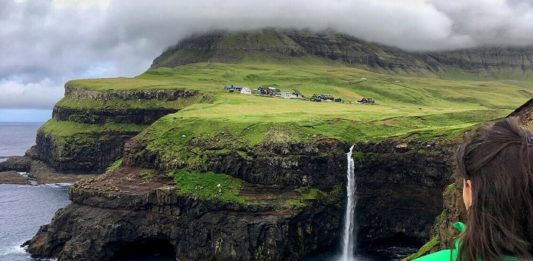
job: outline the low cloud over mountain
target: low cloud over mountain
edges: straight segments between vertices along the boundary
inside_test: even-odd
[[[486,45],[533,45],[533,5],[527,0],[406,0],[402,1],[390,0],[280,0],[258,1],[236,0],[221,1],[215,0],[150,1],[134,0],[127,1],[109,0],[7,0],[0,2],[0,108],[50,108],[63,93],[62,86],[66,80],[76,78],[136,75],[148,68],[153,58],[166,48],[191,33],[219,29],[235,30],[267,27],[277,27],[318,30],[331,29],[367,40],[416,51],[464,48]]]

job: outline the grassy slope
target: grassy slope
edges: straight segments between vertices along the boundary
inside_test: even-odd
[[[207,104],[196,104],[165,118],[153,127],[171,128],[173,121],[177,122],[174,127],[198,134],[202,133],[207,134],[216,132],[225,126],[231,131],[248,130],[243,135],[251,145],[260,140],[257,132],[275,124],[287,129],[298,129],[300,133],[292,133],[296,138],[307,135],[320,134],[338,138],[350,142],[394,136],[403,136],[416,131],[429,137],[458,132],[477,123],[503,116],[529,98],[527,94],[532,91],[527,82],[515,81],[458,81],[374,73],[364,70],[339,66],[300,66],[265,64],[258,65],[226,64],[195,64],[173,68],[162,68],[146,72],[137,78],[144,80],[160,80],[203,92],[217,97],[214,102]],[[298,89],[308,97],[315,93],[324,93],[340,97],[347,101],[353,101],[362,97],[374,97],[378,104],[370,106],[330,103],[315,103],[297,100],[289,100],[225,93],[221,86],[231,83],[253,87],[268,84],[277,84],[284,90]],[[209,128],[211,124],[218,127]]]
[[[200,63],[172,68],[160,68],[149,71],[135,78],[125,78],[82,80],[70,82],[76,86],[100,91],[130,89],[181,88],[198,91],[212,99],[191,105],[177,113],[164,117],[143,132],[139,138],[149,140],[149,149],[158,152],[165,158],[186,162],[189,158],[187,144],[192,138],[209,139],[216,136],[216,142],[225,142],[236,138],[240,144],[251,146],[274,136],[288,137],[284,140],[303,141],[323,136],[337,138],[346,142],[354,142],[385,139],[391,137],[410,137],[414,139],[449,138],[457,136],[464,130],[479,123],[504,116],[529,98],[533,90],[527,81],[513,80],[451,80],[434,77],[419,77],[399,74],[381,73],[338,65],[252,64],[231,64]],[[236,84],[252,87],[271,84],[277,84],[283,90],[299,89],[307,98],[316,92],[343,98],[346,103],[315,103],[307,101],[251,96],[225,92],[222,87],[226,84]],[[368,106],[349,103],[362,97],[372,97],[377,100],[377,105]],[[226,133],[226,141],[220,141],[220,133]]]
[[[135,78],[80,80],[69,83],[78,87],[102,91],[136,89],[155,89],[178,88],[198,91],[209,99],[199,100],[176,113],[164,117],[143,131],[137,138],[148,142],[148,150],[155,151],[162,160],[194,170],[195,166],[202,165],[202,151],[188,145],[191,140],[202,140],[207,144],[222,148],[219,153],[242,153],[242,146],[252,146],[261,142],[284,142],[307,141],[322,137],[337,138],[349,143],[384,139],[392,137],[418,139],[444,139],[457,137],[466,129],[483,122],[504,116],[530,98],[533,88],[527,80],[466,80],[460,77],[456,80],[433,77],[419,77],[402,74],[380,73],[340,65],[298,64],[214,64],[200,63],[172,68],[162,68],[150,70]],[[317,103],[306,101],[243,95],[239,93],[228,93],[223,90],[225,84],[235,84],[253,87],[275,84],[285,91],[298,88],[307,98],[316,93],[323,93],[342,98],[346,103]],[[362,97],[372,97],[377,101],[377,105],[361,105],[350,103]],[[178,189],[183,180],[189,182],[191,176],[174,176]],[[226,199],[236,201],[242,201],[233,191]],[[182,186],[183,193],[193,193]],[[212,195],[210,190],[199,194]]]
[[[391,137],[410,137],[414,139],[449,138],[457,136],[464,130],[479,123],[504,116],[530,98],[533,89],[528,81],[514,80],[451,80],[434,77],[420,77],[398,74],[372,72],[340,65],[311,65],[248,63],[239,64],[198,63],[174,68],[161,68],[150,70],[135,78],[96,79],[72,81],[71,85],[83,88],[102,91],[114,90],[178,88],[196,90],[212,99],[199,101],[174,114],[164,117],[143,132],[139,138],[149,141],[149,149],[156,151],[166,158],[187,161],[188,153],[187,142],[194,138],[209,139],[217,136],[216,141],[238,139],[240,145],[252,146],[264,140],[282,137],[286,141],[303,141],[323,136],[337,138],[346,142],[354,142],[385,139]],[[252,96],[225,92],[222,87],[226,84],[235,84],[254,87],[276,83],[283,90],[299,89],[307,98],[316,92],[343,98],[346,103],[317,103],[306,101]],[[350,103],[362,97],[372,97],[377,101],[377,105],[359,105]],[[226,133],[225,138],[220,138],[220,133]]]

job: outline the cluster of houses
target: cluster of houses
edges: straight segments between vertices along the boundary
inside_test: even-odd
[[[223,88],[229,92],[240,92],[241,94],[250,95],[256,95],[287,98],[288,99],[301,99],[305,98],[299,91],[294,89],[289,92],[282,92],[279,88],[272,86],[266,86],[268,87],[261,86],[256,89],[251,89],[247,87],[240,86],[234,85],[227,85]]]
[[[261,86],[255,89],[251,89],[247,87],[235,85],[227,85],[223,88],[229,92],[235,92],[247,95],[255,95],[275,97],[280,97],[288,99],[305,99],[304,95],[299,91],[295,89],[289,92],[285,92],[274,86],[266,86],[268,87]],[[344,101],[340,98],[334,98],[333,96],[324,94],[315,94],[308,100],[315,102],[323,102],[321,101],[330,102],[335,102],[340,103]],[[362,104],[375,104],[374,98],[365,97],[355,103]]]
[[[314,94],[311,98],[310,100],[314,102],[320,102],[324,101],[329,102],[342,102],[342,99],[340,98],[334,98],[333,96],[322,94]]]

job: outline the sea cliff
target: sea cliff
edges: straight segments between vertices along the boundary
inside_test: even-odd
[[[346,164],[345,155],[348,145],[335,140],[319,140],[308,144],[299,144],[302,151],[288,155],[279,146],[261,147],[263,153],[239,160],[222,158],[219,162],[228,175],[240,181],[241,186],[229,201],[221,194],[211,198],[184,189],[185,184],[175,181],[161,168],[153,169],[131,165],[132,161],[125,161],[123,166],[99,177],[76,183],[69,191],[72,204],[58,212],[50,225],[43,226],[35,237],[27,243],[29,252],[35,257],[58,257],[62,260],[108,260],[130,249],[147,246],[155,242],[161,245],[168,245],[177,260],[219,259],[246,260],[296,260],[314,253],[331,251],[337,248],[340,235],[344,194],[342,187]],[[450,165],[443,160],[448,153],[448,145],[413,143],[404,148],[392,143],[357,144],[356,169],[359,194],[358,221],[361,246],[370,250],[401,242],[415,245],[427,240],[435,217],[441,211],[442,200],[440,196],[443,188],[449,183]],[[259,162],[262,179],[256,179],[252,172],[246,177],[247,163]],[[306,178],[299,168],[300,164],[314,171]],[[265,155],[274,159],[266,162],[257,158]],[[136,151],[126,150],[125,158]],[[222,185],[222,190],[230,189]],[[217,187],[207,188],[216,191]]]
[[[507,58],[493,57],[491,52],[479,50],[438,53],[412,53],[363,41],[341,34],[266,30],[240,33],[216,32],[185,39],[156,58],[148,71],[136,77],[70,81],[65,87],[65,97],[55,105],[53,118],[38,130],[37,145],[26,154],[62,172],[105,174],[73,184],[69,192],[72,204],[58,211],[50,224],[44,226],[26,244],[31,255],[38,258],[57,257],[61,260],[110,260],[138,250],[164,252],[179,260],[217,259],[226,260],[298,260],[318,253],[335,252],[339,246],[345,197],[346,153],[353,143],[358,202],[356,218],[359,251],[376,253],[390,246],[417,247],[428,241],[425,251],[445,247],[453,238],[449,224],[461,218],[459,179],[453,176],[453,152],[463,133],[485,122],[504,117],[530,97],[533,91],[529,86],[529,65],[516,62],[529,54],[514,50],[503,52]],[[277,94],[229,92],[224,85],[281,89]],[[308,98],[318,94],[325,94],[336,98],[318,102]],[[299,99],[284,99],[282,94],[301,93]],[[360,101],[368,97],[377,102],[371,105]],[[519,80],[511,80],[518,72]]]

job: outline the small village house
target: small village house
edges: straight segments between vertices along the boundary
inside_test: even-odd
[[[241,91],[243,87],[241,86],[234,85],[232,84],[233,85],[228,85],[224,86],[224,89],[230,92],[239,92]]]
[[[291,99],[296,99],[303,98],[303,96],[298,90],[294,89],[293,90],[292,92],[281,92],[280,95],[282,98]]]
[[[244,87],[241,89],[241,94],[250,95],[252,94],[252,92],[250,88]]]

